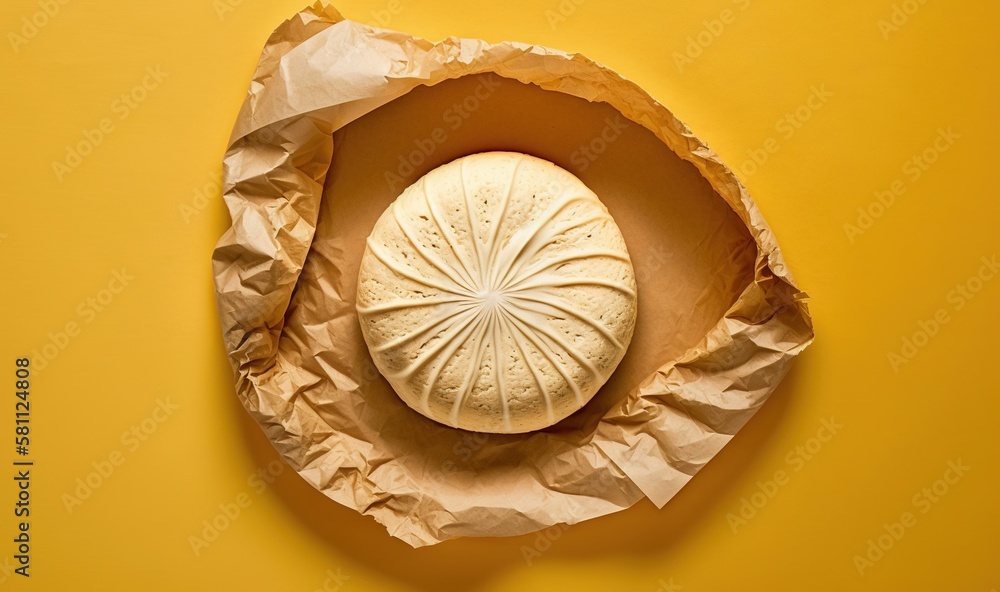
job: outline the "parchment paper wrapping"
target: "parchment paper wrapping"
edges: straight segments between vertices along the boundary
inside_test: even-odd
[[[776,241],[750,196],[729,169],[671,113],[631,82],[580,55],[537,46],[451,38],[435,43],[349,21],[322,1],[282,24],[267,41],[225,156],[224,197],[233,221],[212,256],[224,342],[235,370],[238,396],[286,461],[325,495],[384,524],[392,535],[416,547],[460,536],[501,536],[523,534],[561,523],[571,524],[627,508],[645,496],[662,508],[732,437],[766,399],[813,336],[804,294],[796,288]],[[491,75],[508,89],[478,93],[493,111],[512,100],[528,118],[535,108],[546,119],[579,109],[579,128],[594,109],[606,140],[623,136],[614,150],[626,152],[619,163],[612,150],[581,177],[609,206],[623,230],[638,273],[640,309],[636,335],[623,365],[590,405],[555,427],[534,434],[506,436],[474,434],[439,425],[406,408],[375,370],[361,338],[354,307],[357,268],[371,223],[404,187],[381,182],[400,172],[408,183],[467,149],[458,133],[424,162],[408,168],[395,152],[383,157],[378,148],[435,107],[434,91],[451,88],[475,96],[475,82]],[[612,172],[659,150],[678,161],[668,182],[653,180],[650,191],[636,185],[621,195],[617,189],[644,175]],[[516,146],[521,133],[505,145],[558,161],[560,153],[531,138]],[[477,138],[491,117],[485,107],[461,132]],[[623,133],[608,112],[626,119]]]

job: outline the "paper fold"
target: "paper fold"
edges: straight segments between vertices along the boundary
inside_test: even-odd
[[[561,523],[570,524],[627,508],[645,495],[661,507],[740,430],[783,378],[792,359],[814,338],[804,294],[797,289],[774,237],[746,189],[712,151],[666,109],[633,83],[580,55],[532,45],[449,38],[438,44],[348,21],[326,2],[317,2],[280,26],[268,40],[236,123],[224,161],[224,197],[233,222],[214,250],[213,265],[220,319],[240,399],[287,462],[328,497],[384,523],[391,534],[416,547],[456,537],[518,535]],[[357,341],[351,293],[332,259],[348,254],[318,231],[328,171],[335,156],[334,132],[417,88],[484,72],[610,106],[646,129],[699,172],[742,221],[758,249],[752,279],[721,320],[682,356],[669,360],[619,400],[589,431],[554,430],[513,438],[470,434],[432,424],[384,394],[385,386]]]

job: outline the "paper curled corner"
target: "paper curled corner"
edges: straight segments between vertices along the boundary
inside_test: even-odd
[[[580,55],[534,45],[451,38],[435,43],[345,20],[328,2],[317,2],[278,27],[266,42],[224,158],[224,198],[233,221],[213,252],[213,272],[225,345],[235,373],[237,394],[286,462],[323,494],[384,524],[392,535],[416,547],[460,536],[507,536],[532,532],[561,523],[570,524],[624,509],[646,496],[661,508],[741,429],[785,375],[793,358],[814,339],[805,293],[798,290],[771,231],[745,188],[719,158],[669,111],[632,82]],[[524,444],[545,451],[531,475],[511,471],[474,482],[461,467],[448,475],[463,486],[455,488],[418,457],[419,446],[433,446],[439,432],[414,435],[413,450],[404,455],[381,444],[379,430],[368,425],[377,410],[361,401],[364,377],[328,365],[323,373],[304,370],[281,340],[289,305],[313,241],[327,173],[334,155],[332,132],[418,87],[479,73],[489,73],[614,107],[695,167],[745,224],[757,246],[754,276],[733,305],[697,346],[663,365],[602,417],[595,432],[579,442],[560,434],[537,433]],[[387,426],[392,409],[377,421]]]

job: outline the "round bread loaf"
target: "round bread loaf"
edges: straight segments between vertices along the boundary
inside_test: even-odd
[[[519,153],[491,152],[463,157],[437,168],[406,189],[381,216],[368,239],[359,274],[357,307],[363,335],[377,367],[406,404],[429,418],[456,428],[490,433],[520,433],[548,427],[583,407],[606,381],[622,359],[634,331],[637,299],[634,273],[621,232],[599,198],[571,173],[549,162]]]

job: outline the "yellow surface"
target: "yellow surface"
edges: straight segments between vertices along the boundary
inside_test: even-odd
[[[895,0],[807,3],[730,0],[663,2],[573,0],[482,2],[407,0],[344,1],[337,6],[346,16],[436,39],[449,35],[532,42],[584,53],[641,84],[738,169],[780,239],[796,277],[811,296],[817,340],[746,429],[662,511],[645,502],[625,512],[547,534],[500,540],[464,540],[415,551],[386,535],[381,525],[327,501],[278,462],[269,444],[235,399],[215,315],[209,256],[228,219],[217,189],[221,156],[263,42],[274,27],[302,7],[302,0],[185,0],[163,3],[62,0],[6,0],[0,8],[3,134],[0,257],[3,262],[0,427],[0,571],[0,589],[279,590],[948,590],[989,592],[1000,587],[997,345],[1000,281],[975,281],[982,258],[1000,254],[996,174],[998,7],[990,3]],[[30,578],[15,575],[14,359],[47,348],[53,359],[32,366]],[[52,167],[106,119],[102,140],[60,182]],[[196,557],[191,542],[213,518],[226,527]],[[88,477],[97,486],[67,511],[67,500]],[[879,212],[876,192],[892,190],[896,201]],[[930,148],[926,170],[909,160]],[[872,208],[876,218],[859,221],[858,208]],[[828,418],[841,425],[832,436],[821,424]],[[905,336],[923,345],[901,353]],[[941,128],[960,136],[936,141]],[[780,121],[797,110],[804,122]],[[970,467],[960,477],[948,461]]]

